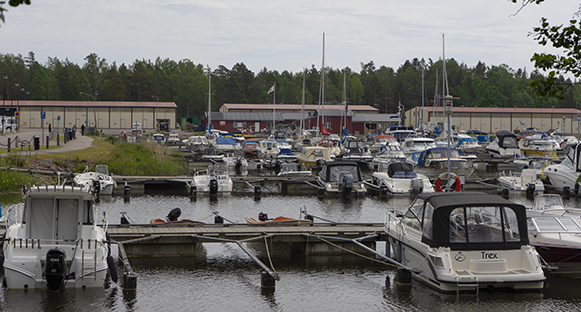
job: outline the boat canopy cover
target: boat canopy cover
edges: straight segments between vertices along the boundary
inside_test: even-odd
[[[459,147],[465,142],[477,142],[476,139],[470,137],[468,138],[460,138],[458,141],[457,147]]]
[[[416,161],[418,167],[425,167],[426,158],[431,159],[440,159],[447,158],[448,153],[447,152],[447,147],[437,147],[433,148],[429,148],[419,153],[416,153],[416,155],[419,155]],[[452,147],[450,149],[450,158],[459,158],[464,153]]]
[[[408,172],[413,172],[413,164],[406,162],[390,162],[387,171],[389,177],[393,177],[396,172],[403,172],[407,175]]]
[[[503,148],[519,148],[518,143],[518,139],[515,134],[511,133],[498,133],[496,138],[498,139],[498,145]]]
[[[339,174],[341,172],[348,172],[352,173],[353,177],[353,182],[358,182],[362,181],[361,172],[360,168],[356,162],[342,161],[333,161],[325,163],[323,169],[322,169],[319,174],[322,179],[327,182],[338,182]]]
[[[419,219],[422,232],[422,242],[434,248],[443,247],[449,247],[453,250],[467,250],[520,249],[522,245],[529,245],[527,230],[526,208],[522,205],[511,202],[497,195],[473,192],[453,192],[449,193],[420,193],[404,217],[404,221],[412,215]]]
[[[216,144],[231,145],[236,145],[236,141],[231,137],[221,136],[217,138],[216,139]]]

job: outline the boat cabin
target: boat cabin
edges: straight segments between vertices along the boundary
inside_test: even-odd
[[[340,161],[330,161],[332,162],[327,162],[323,168],[319,173],[319,175],[323,181],[330,183],[337,182],[341,181],[341,176],[346,173],[350,173],[353,177],[353,182],[362,182],[361,170],[356,162]]]
[[[527,230],[526,210],[524,206],[509,201],[497,195],[472,192],[461,192],[457,193],[420,193],[402,219],[402,223],[422,231],[421,241],[433,248],[448,247],[452,250],[499,250],[520,249],[522,245],[529,245]]]
[[[74,241],[82,237],[82,225],[93,225],[94,221],[93,198],[88,189],[84,188],[68,186],[45,186],[43,187],[32,187],[26,195],[23,217],[23,223],[27,224],[25,236],[29,238],[40,239],[52,241]]]

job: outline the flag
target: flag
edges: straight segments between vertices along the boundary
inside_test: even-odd
[[[268,94],[272,94],[275,90],[275,86],[274,85],[268,90]]]

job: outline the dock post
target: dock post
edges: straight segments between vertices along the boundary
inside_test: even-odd
[[[510,198],[509,197],[509,189],[507,188],[503,188],[502,191],[501,196],[506,199]]]
[[[124,202],[130,202],[130,185],[126,182],[124,186]]]
[[[255,186],[254,187],[254,199],[256,200],[260,200],[261,196],[261,186],[257,185]]]
[[[403,268],[398,268],[396,272],[396,278],[395,276],[396,285],[410,285],[411,283],[411,273],[410,271]]]
[[[261,287],[264,288],[270,288],[274,289],[275,287],[276,279],[266,272],[262,272],[261,275]]]
[[[564,187],[563,188],[563,196],[565,197],[569,197],[570,195],[570,187],[566,186]]]
[[[190,189],[190,199],[194,201],[197,199],[197,186],[191,186]]]

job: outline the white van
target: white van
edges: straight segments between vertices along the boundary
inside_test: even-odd
[[[7,132],[12,132],[17,131],[18,127],[17,121],[16,117],[0,116],[0,131]]]

